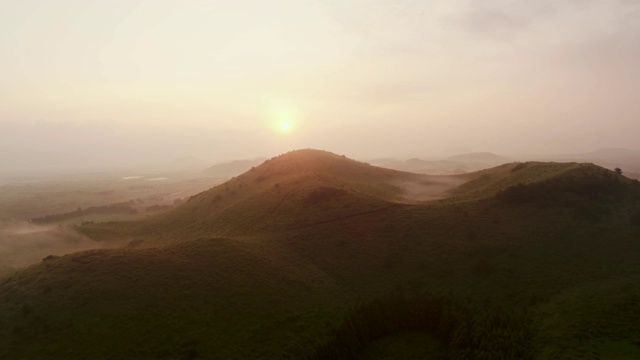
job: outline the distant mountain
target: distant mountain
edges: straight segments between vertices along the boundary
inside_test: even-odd
[[[182,165],[197,165],[201,164],[205,161],[197,157],[190,155],[184,155],[186,156],[177,157],[173,159],[169,162],[169,164]]]
[[[476,152],[474,153],[467,153],[451,156],[445,159],[450,161],[465,162],[486,163],[498,165],[513,161],[509,159],[489,152]]]
[[[251,168],[259,165],[265,161],[265,158],[256,158],[258,159],[238,160],[214,165],[208,168],[203,171],[206,175],[220,177],[231,177],[239,175],[251,169]]]
[[[639,178],[638,173],[640,173],[640,151],[617,148],[604,148],[583,155],[583,159],[590,161],[594,163],[610,169],[620,168],[629,176],[635,178]]]
[[[529,159],[547,160],[568,161],[572,160],[585,161],[600,161],[605,160],[605,161],[628,160],[640,159],[640,151],[622,148],[602,148],[593,151],[580,153],[551,154],[545,155],[539,155],[531,154],[523,157]]]
[[[640,159],[640,151],[627,149],[623,148],[602,148],[595,151],[589,153],[581,154],[580,156],[587,158],[615,159],[630,159],[628,158]]]

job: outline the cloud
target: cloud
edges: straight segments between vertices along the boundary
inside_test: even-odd
[[[561,39],[565,37],[572,39],[622,26],[624,22],[637,22],[637,13],[639,6],[637,2],[626,0],[580,0],[558,1],[542,0],[538,1],[522,0],[504,0],[470,1],[465,0],[456,4],[448,14],[444,16],[445,21],[472,35],[498,41],[510,41],[519,36],[528,33],[538,33],[551,38],[556,37]]]
[[[509,39],[513,36],[522,31],[530,30],[534,21],[532,17],[521,13],[512,8],[500,8],[491,6],[485,3],[470,6],[458,15],[458,21],[460,26],[465,30],[475,35],[479,35],[495,39],[504,40]]]

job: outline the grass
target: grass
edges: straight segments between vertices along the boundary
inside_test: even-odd
[[[634,358],[639,334],[640,272],[640,227],[633,221],[639,210],[640,188],[628,179],[591,165],[534,163],[510,164],[476,174],[452,198],[420,204],[396,204],[397,189],[385,182],[402,174],[377,169],[334,155],[304,152],[273,159],[258,168],[197,196],[177,209],[137,223],[96,224],[83,228],[84,233],[105,237],[133,236],[144,240],[143,247],[83,252],[49,260],[0,279],[0,357],[274,358],[312,358],[333,342],[355,336],[360,341],[346,341],[355,357],[380,358],[446,351],[446,358]],[[443,341],[444,332],[433,327],[386,326],[403,323],[401,300],[370,310],[370,304],[388,304],[390,299],[419,299],[403,313],[422,313],[435,298],[454,306],[458,324]],[[554,195],[547,198],[504,198],[500,192],[518,184]],[[357,317],[368,328],[385,330],[364,338],[345,324]],[[589,188],[601,184],[598,196],[571,190]],[[583,209],[596,208],[596,217]]]
[[[188,349],[204,355],[223,357],[263,355],[265,351],[296,351],[297,344],[290,342],[294,329],[305,324],[321,323],[322,311],[302,311],[318,307],[330,300],[332,284],[312,271],[299,271],[305,268],[283,258],[287,255],[271,252],[264,254],[255,245],[223,239],[203,239],[158,249],[88,251],[49,260],[5,279],[2,286],[3,342],[2,357],[10,356],[12,348],[21,349],[20,356],[39,357],[62,353],[64,357],[114,357],[141,356],[146,357],[185,356],[180,351],[186,342],[193,345]],[[274,341],[273,349],[244,345],[248,341],[258,344]]]
[[[400,358],[405,359],[441,359],[446,358],[447,354],[446,350],[435,337],[424,332],[406,332],[402,333],[396,333],[376,340],[368,344],[359,357],[362,359],[374,360],[387,359],[396,359]]]
[[[626,276],[583,284],[565,290],[537,309],[539,313],[535,326],[537,335],[536,339],[540,359],[551,359],[556,357],[583,359],[591,358],[595,359],[611,357],[633,359],[640,350],[640,306],[638,301],[640,294],[639,276],[637,274],[630,276]]]

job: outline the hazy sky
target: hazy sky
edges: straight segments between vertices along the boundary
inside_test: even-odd
[[[1,0],[0,9],[0,170],[42,167],[104,166],[168,160],[189,155],[212,161],[257,156],[269,156],[295,148],[316,147],[361,158],[397,155],[427,156],[469,151],[508,153],[588,151],[601,147],[639,148],[640,120],[640,0],[431,0],[265,0],[261,1],[131,0]]]

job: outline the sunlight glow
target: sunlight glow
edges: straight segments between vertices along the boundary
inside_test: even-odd
[[[297,122],[298,118],[297,114],[294,110],[294,107],[290,104],[285,104],[281,103],[273,106],[269,116],[271,125],[269,126],[274,132],[285,135],[290,134],[296,130],[298,126]]]
[[[284,120],[280,122],[279,127],[280,131],[284,133],[289,133],[292,129],[292,125],[290,121],[288,120]]]

